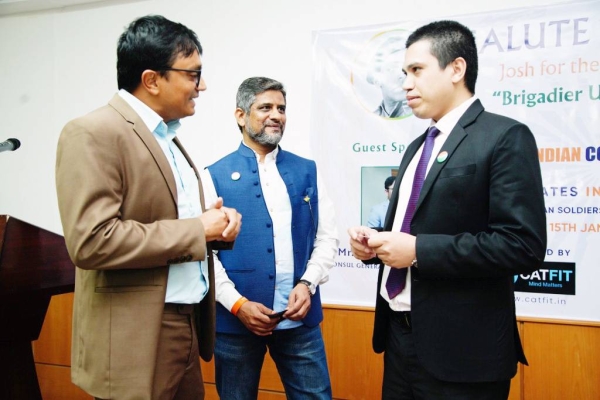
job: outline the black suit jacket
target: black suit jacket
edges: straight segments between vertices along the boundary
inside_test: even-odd
[[[541,174],[535,139],[526,125],[505,117],[486,112],[478,99],[466,111],[448,137],[441,150],[449,153],[444,162],[435,161],[426,177],[411,225],[411,233],[415,235],[418,267],[411,270],[411,303],[413,334],[417,355],[424,367],[439,380],[458,382],[477,382],[507,380],[515,375],[518,361],[526,363],[516,324],[513,279],[514,275],[533,271],[541,266],[546,250],[546,222]],[[388,303],[379,294],[383,271],[381,267],[379,272],[373,345],[375,352],[385,351],[390,311]],[[409,145],[400,165],[384,229],[391,230],[398,201],[398,191],[406,168],[425,138],[424,133]]]

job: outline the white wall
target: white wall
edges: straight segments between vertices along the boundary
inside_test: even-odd
[[[61,233],[54,183],[55,148],[61,129],[67,121],[106,103],[116,90],[116,43],[125,26],[135,18],[149,14],[161,14],[170,19],[185,24],[197,33],[204,49],[203,72],[208,88],[196,103],[196,115],[184,120],[179,136],[200,169],[237,148],[240,137],[233,115],[237,86],[247,77],[260,75],[282,80],[288,91],[288,124],[282,146],[301,155],[310,157],[308,135],[310,126],[312,31],[418,19],[440,19],[462,14],[528,6],[540,6],[562,2],[555,0],[493,0],[475,2],[471,0],[448,1],[444,0],[399,1],[387,0],[254,0],[147,0],[121,3],[112,1],[51,11],[0,17],[0,142],[12,136],[21,140],[22,148],[15,152],[0,153],[0,214],[8,214],[52,231]],[[331,191],[337,182],[328,182]],[[330,132],[342,136],[344,132]]]

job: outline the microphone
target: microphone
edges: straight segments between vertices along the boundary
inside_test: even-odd
[[[21,143],[18,139],[14,138],[10,138],[5,141],[1,143],[0,144],[0,152],[9,151],[14,151],[18,149],[21,145]]]

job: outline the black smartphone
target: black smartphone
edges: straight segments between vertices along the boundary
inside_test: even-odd
[[[210,242],[213,250],[218,250],[220,251],[225,250],[229,250],[233,249],[234,245],[234,242],[228,242],[215,240],[217,241],[215,241]]]
[[[268,314],[268,317],[272,319],[282,319],[284,318],[283,315],[284,314],[286,310],[285,310],[272,314]]]

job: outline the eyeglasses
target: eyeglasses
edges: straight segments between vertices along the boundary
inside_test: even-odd
[[[191,73],[197,74],[195,76],[196,83],[196,87],[198,87],[200,83],[202,69],[195,70],[191,69],[168,68],[167,68],[160,70],[163,71],[177,71]]]

